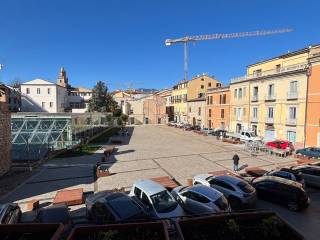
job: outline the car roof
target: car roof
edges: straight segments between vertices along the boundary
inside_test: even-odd
[[[215,176],[214,178],[224,181],[228,182],[229,183],[235,184],[235,185],[239,183],[240,182],[246,182],[241,179],[240,178],[228,175],[222,175],[220,176]]]
[[[275,176],[263,176],[261,177],[255,178],[253,181],[253,183],[256,183],[264,181],[268,181],[268,180],[284,184],[289,185],[294,185],[298,184],[299,186],[299,183],[297,183],[291,180]]]
[[[210,187],[203,185],[193,185],[195,186],[191,186],[183,190],[185,190],[192,191],[203,195],[206,196],[212,200],[215,200],[221,196],[222,196],[222,193],[217,190],[214,189]]]
[[[139,180],[134,183],[134,186],[137,187],[142,190],[148,195],[150,196],[163,191],[167,191],[165,190],[167,189],[160,184],[148,179],[142,179],[144,180]]]

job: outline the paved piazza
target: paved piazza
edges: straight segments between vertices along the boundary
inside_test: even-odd
[[[95,154],[69,158],[58,158],[49,161],[39,168],[35,170],[33,176],[13,191],[5,196],[0,196],[0,202],[18,202],[23,210],[27,200],[37,198],[44,207],[51,203],[57,191],[63,189],[83,188],[86,194],[115,188],[124,187],[129,190],[135,180],[139,179],[166,176],[174,178],[182,185],[186,184],[188,179],[197,174],[233,168],[232,156],[236,153],[240,156],[240,167],[246,165],[253,167],[258,166],[268,170],[272,169],[280,165],[296,161],[292,158],[282,158],[269,155],[265,153],[261,153],[256,156],[252,156],[244,150],[243,145],[235,145],[222,142],[211,136],[205,136],[161,125],[144,125],[142,126],[129,127],[131,135],[123,138],[124,143],[118,147],[108,163],[111,176],[100,178],[95,181],[93,174],[93,168],[103,155],[103,150],[99,150]],[[258,202],[258,208],[272,209],[289,222],[309,239],[318,239],[319,233],[318,227],[320,223],[320,194],[318,190],[308,190],[312,205],[304,212],[300,213],[289,212],[286,208],[261,201]],[[84,216],[84,205],[71,208],[71,215],[76,216]]]

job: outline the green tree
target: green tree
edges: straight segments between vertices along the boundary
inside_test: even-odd
[[[108,89],[105,84],[101,81],[99,81],[95,86],[92,93],[92,97],[89,102],[88,112],[114,112],[117,107],[118,107],[117,103],[113,98],[109,92],[108,94]]]

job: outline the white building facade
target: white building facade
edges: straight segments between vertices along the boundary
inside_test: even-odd
[[[21,84],[21,112],[47,112],[51,113],[64,112],[67,105],[67,88],[63,87],[49,81],[41,79],[35,79],[28,82]]]

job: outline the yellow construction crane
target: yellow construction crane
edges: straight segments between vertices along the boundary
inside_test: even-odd
[[[239,38],[246,37],[261,36],[277,34],[290,32],[293,31],[290,27],[285,29],[269,30],[263,30],[248,32],[232,33],[214,34],[204,35],[192,36],[188,36],[176,39],[169,39],[165,40],[165,45],[168,46],[179,43],[183,43],[184,45],[184,80],[187,80],[188,70],[188,53],[187,46],[188,42],[193,42],[205,40],[225,39],[228,38]]]

